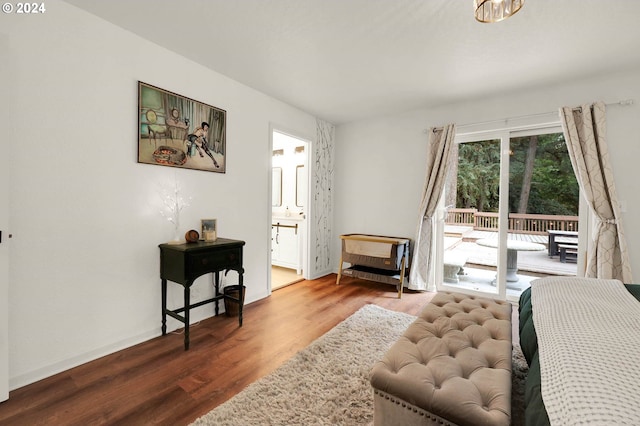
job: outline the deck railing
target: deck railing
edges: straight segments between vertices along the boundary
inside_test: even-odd
[[[545,235],[550,230],[578,231],[578,216],[552,215],[528,214],[510,213],[508,216],[508,232]],[[479,212],[475,209],[448,209],[445,223],[451,225],[460,225],[473,226],[474,230],[498,231],[498,213],[486,212]]]

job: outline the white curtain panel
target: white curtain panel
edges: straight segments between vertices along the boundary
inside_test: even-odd
[[[445,185],[446,172],[449,165],[455,134],[455,125],[450,124],[440,128],[431,128],[429,132],[428,151],[426,169],[426,176],[420,204],[417,230],[414,247],[414,252],[408,288],[418,290],[435,291],[436,287],[434,279],[433,267],[434,265],[433,254],[434,240],[433,236],[434,222],[434,215]]]
[[[632,283],[632,276],[624,234],[620,218],[619,207],[610,163],[606,138],[606,118],[605,105],[602,101],[577,107],[561,107],[560,112],[564,134],[573,168],[581,190],[596,220],[592,240],[592,247],[587,254],[586,277],[608,279],[618,279],[626,283]]]

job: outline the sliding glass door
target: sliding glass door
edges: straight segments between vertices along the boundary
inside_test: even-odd
[[[579,188],[573,172],[561,129],[552,127],[461,135],[457,137],[437,226],[436,261],[440,266],[436,279],[439,290],[468,292],[500,299],[517,300],[523,290],[529,287],[532,280],[545,275],[576,275],[578,262],[579,220]]]

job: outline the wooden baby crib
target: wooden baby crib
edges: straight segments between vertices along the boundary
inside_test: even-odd
[[[342,251],[336,284],[340,284],[342,275],[373,281],[396,285],[398,293],[398,298],[401,298],[405,279],[408,269],[410,259],[409,255],[410,239],[394,237],[360,234],[345,234],[340,236],[342,243]],[[348,268],[343,268],[343,262],[351,264]]]

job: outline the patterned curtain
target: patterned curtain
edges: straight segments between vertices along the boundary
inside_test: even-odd
[[[564,134],[573,168],[578,180],[580,188],[596,220],[592,240],[593,249],[587,253],[586,277],[609,279],[618,279],[626,283],[632,283],[632,278],[627,249],[619,213],[618,202],[611,168],[606,140],[606,122],[605,105],[602,101],[576,108],[564,107],[560,109]]]
[[[445,179],[454,142],[455,130],[455,125],[450,124],[440,128],[432,128],[429,132],[429,151],[427,156],[426,175],[420,206],[412,266],[410,272],[409,289],[435,291],[436,287],[433,278],[433,236],[434,222],[433,217],[445,186]]]

